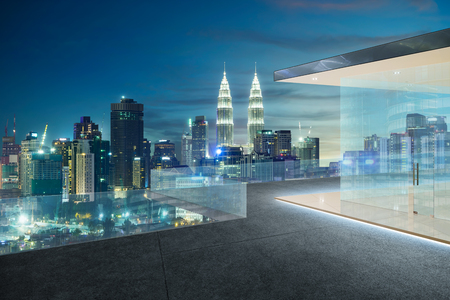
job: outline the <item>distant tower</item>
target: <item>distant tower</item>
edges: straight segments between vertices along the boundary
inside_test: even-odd
[[[208,147],[209,128],[208,123],[205,116],[196,116],[194,123],[192,127],[192,156],[194,160],[207,158],[209,154]]]
[[[230,92],[229,85],[226,77],[225,66],[224,62],[224,76],[221,82],[218,99],[217,117],[216,132],[216,142],[217,146],[232,146],[234,143],[234,130],[233,117],[232,98]]]
[[[96,137],[100,137],[101,139],[101,130],[100,132],[98,128],[99,126],[98,125],[92,122],[89,116],[84,116],[80,118],[80,123],[74,123],[73,139],[86,139],[93,140],[95,136]]]
[[[134,157],[141,157],[143,148],[143,115],[144,105],[138,103],[132,99],[128,99],[123,96],[120,103],[111,103],[111,142],[112,162],[115,166],[115,175],[114,182],[115,188],[125,190],[133,186],[132,177],[133,163]]]
[[[253,150],[254,139],[258,131],[262,131],[264,128],[264,111],[261,90],[258,78],[257,79],[256,64],[255,62],[255,74],[250,92],[248,112],[248,122],[247,126],[248,140],[248,144]]]

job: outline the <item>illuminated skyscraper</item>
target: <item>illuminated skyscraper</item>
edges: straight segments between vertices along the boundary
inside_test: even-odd
[[[122,97],[121,103],[111,103],[111,142],[112,162],[115,166],[115,173],[114,184],[116,189],[127,189],[133,187],[132,174],[134,157],[141,157],[143,148],[143,104],[138,104],[135,100]]]
[[[196,116],[194,122],[192,126],[192,156],[195,160],[207,158],[209,154],[208,148],[209,136],[209,126],[205,116]]]
[[[171,168],[180,164],[176,157],[175,152],[175,144],[170,142],[170,140],[159,140],[159,142],[155,144],[155,149],[154,154],[151,161],[152,165],[152,169],[160,169]]]
[[[93,140],[95,136],[96,137],[101,137],[101,133],[99,129],[98,130],[98,125],[92,122],[89,116],[84,116],[80,118],[80,123],[74,123],[73,139],[86,139]]]
[[[181,165],[185,165],[192,166],[193,164],[193,159],[192,152],[193,154],[192,147],[192,135],[188,132],[186,132],[182,134],[181,147],[182,147],[181,152],[182,159],[181,160]]]
[[[277,130],[279,131],[275,131],[275,155],[278,156],[290,156],[291,154],[291,131],[289,130]]]
[[[94,153],[77,153],[76,158],[77,162],[76,167],[76,188],[77,194],[89,194],[95,192],[95,184],[94,161]],[[90,199],[93,201],[93,198]]]
[[[217,117],[216,126],[216,141],[217,147],[224,146],[232,146],[234,142],[234,128],[233,117],[232,98],[230,92],[228,81],[227,81],[225,69],[224,70],[224,76],[221,82],[218,99]]]
[[[255,74],[250,92],[248,112],[248,122],[247,126],[248,140],[248,144],[252,149],[254,146],[254,139],[258,131],[262,131],[264,128],[264,110],[263,106],[261,90],[256,70],[256,63],[255,66]]]

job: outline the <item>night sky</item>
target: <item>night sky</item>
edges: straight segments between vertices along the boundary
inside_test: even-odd
[[[298,131],[298,122],[304,128],[312,126],[311,136],[321,138],[321,158],[337,158],[339,154],[339,88],[273,82],[273,71],[284,68],[388,42],[450,27],[450,5],[448,0],[395,0],[307,1],[285,0],[237,1],[30,1],[3,1],[0,10],[0,85],[1,97],[0,124],[4,126],[9,118],[9,135],[12,135],[13,114],[16,114],[16,140],[20,143],[28,131],[37,131],[41,136],[48,121],[46,145],[50,146],[52,140],[62,137],[72,138],[73,123],[78,122],[81,116],[90,116],[101,128],[104,115],[103,138],[110,139],[110,103],[119,102],[122,95],[144,104],[145,137],[155,142],[160,139],[170,139],[180,145],[181,135],[188,119],[200,115],[205,115],[210,124],[210,141],[215,140],[215,123],[218,91],[223,74],[223,61],[227,66],[227,75],[233,100],[236,143],[246,143],[246,132],[248,99],[254,72],[254,62],[257,62],[265,110],[265,128],[274,130],[291,129],[295,140],[308,135],[308,130]]]

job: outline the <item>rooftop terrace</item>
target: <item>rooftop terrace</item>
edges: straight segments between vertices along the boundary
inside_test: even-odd
[[[339,178],[298,180],[253,184],[248,185],[247,218],[125,237],[2,256],[0,260],[2,279],[0,283],[0,298],[11,299],[255,299],[351,298],[423,298],[432,299],[447,298],[450,293],[450,284],[448,280],[450,247],[444,245],[286,203],[275,200],[276,196],[284,196],[339,191]]]

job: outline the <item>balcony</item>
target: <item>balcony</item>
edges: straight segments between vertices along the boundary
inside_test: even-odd
[[[142,234],[4,256],[0,257],[3,276],[0,288],[3,299],[94,299],[264,299],[345,298],[446,298],[450,291],[447,268],[449,247],[441,244],[298,206],[275,200],[274,197],[333,192],[339,191],[340,178],[331,178],[247,184],[247,217],[229,221]]]

